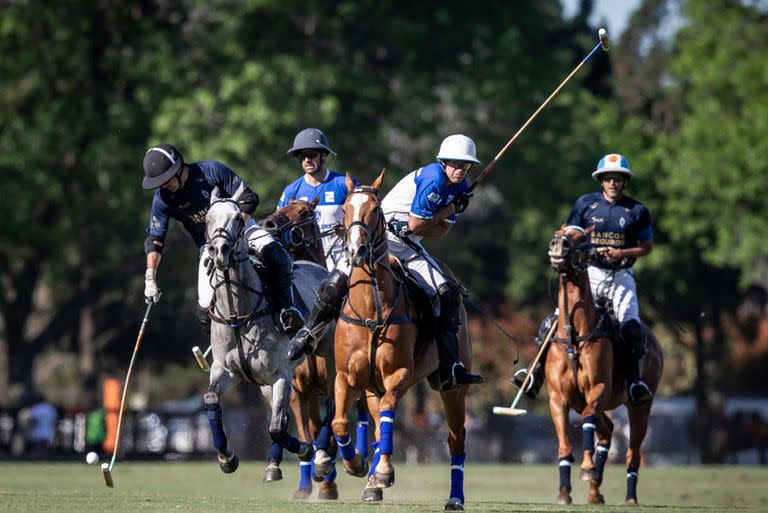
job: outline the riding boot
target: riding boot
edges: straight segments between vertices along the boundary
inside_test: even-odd
[[[459,359],[458,342],[458,334],[460,323],[459,308],[461,304],[461,294],[454,286],[448,283],[444,283],[437,289],[440,299],[441,313],[437,320],[436,327],[436,338],[439,361],[439,372],[442,391],[452,390],[462,385],[485,383],[482,376],[470,373]]]
[[[630,319],[622,324],[620,329],[627,351],[627,379],[629,403],[633,406],[637,406],[648,402],[652,400],[653,394],[649,387],[641,378],[641,371],[640,362],[645,353],[645,340],[646,336],[645,331],[641,323],[635,319]]]
[[[304,317],[296,306],[293,291],[293,263],[288,253],[282,245],[277,242],[271,242],[261,250],[261,256],[267,268],[266,279],[267,290],[273,307],[278,313],[281,328],[288,337],[293,337],[304,325]]]
[[[348,276],[339,270],[333,270],[318,287],[317,298],[305,327],[299,330],[289,343],[286,352],[286,357],[290,360],[297,360],[307,351],[311,353],[316,345],[317,341],[330,323],[337,317],[341,308],[342,301],[348,290]]]
[[[203,332],[210,335],[211,327],[211,318],[210,320],[208,309],[200,306],[199,307],[199,303],[196,307],[196,317],[198,321],[199,325]]]
[[[524,395],[531,399],[536,399],[539,392],[545,380],[545,364],[549,346],[544,349],[539,361],[531,372],[531,377],[528,382],[524,391]],[[553,313],[547,316],[541,323],[535,341],[539,350],[551,328],[553,323],[557,322],[557,315]],[[527,373],[527,369],[519,369],[513,376],[512,383],[519,388],[522,388]]]

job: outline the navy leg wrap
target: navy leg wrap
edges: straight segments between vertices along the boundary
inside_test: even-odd
[[[369,421],[367,412],[358,412],[356,435],[356,450],[360,453],[363,458],[367,458],[368,454],[368,427]]]
[[[464,476],[464,468],[465,454],[460,454],[451,457],[451,485],[450,498],[456,498],[460,500],[463,505],[465,499],[463,490]]]
[[[373,455],[371,463],[368,474],[368,478],[374,474],[376,466],[378,465],[380,459],[379,442],[374,442],[370,445],[373,451]]]
[[[333,470],[328,475],[323,478],[324,481],[330,483],[334,482],[337,476],[337,472],[334,464]]]
[[[598,484],[602,484],[603,473],[608,456],[610,445],[597,444],[595,459],[595,464],[597,476],[597,480]]]
[[[331,430],[329,426],[325,424],[323,424],[314,443],[315,447],[323,450],[328,451],[330,444]]]
[[[278,464],[282,463],[283,457],[283,450],[280,444],[276,442],[272,442],[269,449],[268,454],[268,461],[272,461]]]
[[[560,481],[559,488],[568,490],[570,493],[571,487],[571,465],[575,459],[570,455],[559,459],[559,475]]]
[[[338,446],[342,456],[343,460],[348,461],[354,460],[355,454],[355,450],[350,437],[341,438],[337,436],[336,438]]]
[[[311,482],[312,462],[305,462],[299,461],[300,469],[300,476],[299,489],[311,489]]]
[[[222,415],[222,411],[219,405],[215,404],[216,405],[210,405],[205,407],[208,418],[212,436],[213,447],[221,454],[226,454],[227,448],[227,438],[223,428]]]
[[[583,418],[582,431],[583,436],[582,447],[582,451],[594,451],[595,447],[594,434],[596,426],[596,416],[592,415]]]
[[[380,440],[379,449],[382,454],[392,454],[393,450],[393,442],[394,420],[395,412],[390,410],[384,410],[380,412]]]
[[[631,499],[636,500],[637,498],[637,493],[636,491],[638,479],[638,469],[631,467],[627,469],[627,482],[626,501]]]
[[[286,434],[284,438],[284,448],[290,452],[296,454],[301,450],[301,442],[296,438]]]

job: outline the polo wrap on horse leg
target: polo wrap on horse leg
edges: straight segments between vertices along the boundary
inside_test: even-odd
[[[274,306],[279,313],[279,317],[282,329],[290,337],[296,334],[304,325],[303,316],[296,306],[293,291],[293,263],[287,250],[278,242],[271,242],[262,248],[260,255],[268,269],[266,274],[267,288]]]
[[[214,392],[209,392],[204,395],[204,399],[206,414],[208,418],[212,437],[212,442],[215,449],[221,454],[227,454],[227,439],[224,431],[222,411],[219,402],[219,396]]]
[[[463,505],[465,500],[463,489],[464,479],[464,463],[466,454],[462,453],[463,454],[451,455],[451,486],[449,499],[458,499]]]
[[[315,304],[314,304],[307,323],[290,342],[285,355],[291,360],[295,360],[302,356],[309,345],[316,342],[315,334],[324,325],[328,324],[334,320],[340,311],[342,298],[348,293],[348,276],[337,269],[331,272],[319,285]]]
[[[585,451],[595,451],[595,444],[594,435],[596,427],[597,417],[594,415],[589,415],[583,418],[582,429],[583,440],[582,441],[582,449]]]
[[[565,490],[569,493],[572,489],[571,484],[571,466],[574,461],[573,455],[569,455],[559,459],[559,486],[560,490]]]
[[[539,392],[545,381],[545,366],[549,345],[547,345],[535,367],[531,370],[531,375],[525,388],[524,393],[529,399],[536,399]],[[541,323],[535,339],[537,350],[541,348],[553,324],[557,322],[558,317],[556,313],[549,313]],[[514,375],[512,381],[519,388],[521,388],[525,379],[527,373],[527,369],[520,369]]]
[[[641,323],[636,319],[630,319],[622,323],[620,330],[629,358],[627,372],[628,390],[629,399],[631,404],[636,405],[642,404],[651,400],[653,396],[652,392],[648,386],[641,378],[640,362],[645,353],[646,332]]]
[[[458,343],[458,333],[461,325],[460,314],[460,309],[462,301],[461,294],[457,287],[449,282],[440,285],[437,290],[440,300],[440,314],[436,322],[436,338],[439,361],[439,369],[441,386],[444,391],[453,389],[460,385],[467,384],[477,384],[485,382],[481,376],[473,374],[466,370],[459,358]]]
[[[637,492],[638,472],[638,468],[634,467],[628,467],[627,470],[627,480],[626,495],[625,500],[629,501],[632,500],[637,501]]]
[[[394,422],[395,412],[391,410],[382,410],[380,413],[380,435],[379,450],[381,454],[391,455],[393,451],[393,444]]]

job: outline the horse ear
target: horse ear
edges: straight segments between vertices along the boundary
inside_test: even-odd
[[[355,186],[355,185],[351,176],[349,173],[346,173],[346,181],[347,193],[351,193]]]
[[[381,172],[374,182],[373,182],[372,186],[377,192],[380,190],[383,183],[384,174],[386,169],[384,167]]]
[[[212,191],[210,196],[210,200],[211,204],[215,201],[219,200],[220,198],[218,186],[215,186]]]
[[[314,208],[319,202],[321,198],[317,197],[309,203],[310,207]]]
[[[234,201],[238,201],[243,193],[246,187],[244,182],[241,182],[239,186],[231,198]]]

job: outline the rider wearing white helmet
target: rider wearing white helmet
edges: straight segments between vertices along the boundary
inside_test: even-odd
[[[588,193],[577,199],[565,224],[586,228],[594,226],[590,239],[601,258],[589,264],[588,271],[592,293],[596,300],[606,299],[611,302],[616,317],[620,324],[620,331],[631,359],[628,366],[628,393],[631,404],[640,404],[650,401],[653,393],[640,377],[640,360],[645,352],[646,332],[640,320],[635,281],[631,269],[637,258],[650,254],[653,249],[653,233],[650,213],[643,204],[625,195],[623,190],[634,175],[626,158],[620,154],[612,153],[601,158],[591,176],[601,183],[601,191]],[[526,395],[534,399],[544,380],[544,367],[545,353],[534,371],[530,386],[526,388]],[[538,343],[557,317],[551,314],[541,325]],[[525,375],[525,369],[515,374],[513,381],[520,386]]]

